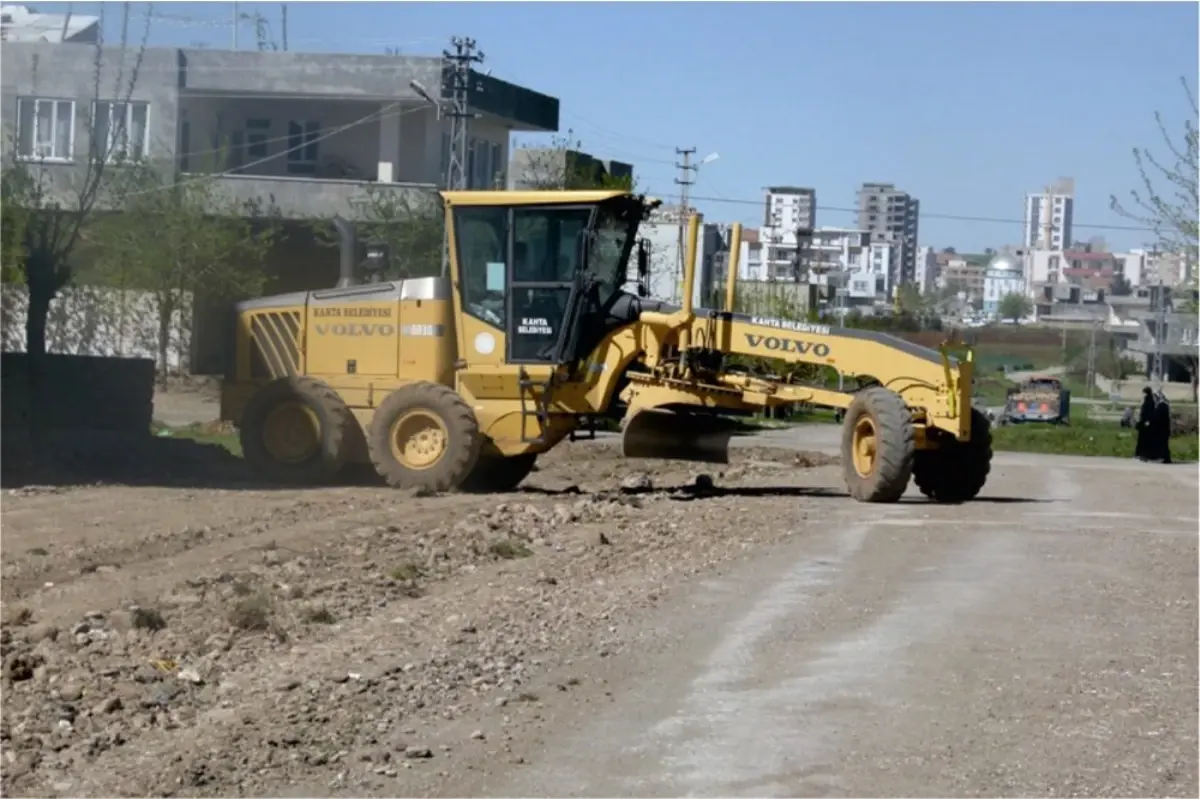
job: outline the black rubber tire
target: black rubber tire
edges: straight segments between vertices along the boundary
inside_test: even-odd
[[[911,415],[902,398],[897,393],[882,387],[874,386],[858,391],[846,411],[843,422],[841,454],[844,477],[850,495],[859,502],[885,503],[898,501],[908,486],[912,473],[915,451],[914,434]],[[868,477],[859,476],[853,461],[853,439],[855,426],[863,416],[869,416],[874,424],[877,442],[874,470]]]
[[[471,408],[457,392],[443,385],[420,380],[399,388],[386,397],[376,410],[367,431],[367,443],[370,459],[377,473],[391,486],[397,488],[417,488],[438,492],[457,489],[472,472],[478,460],[482,441],[477,420]],[[390,440],[392,424],[404,413],[418,409],[427,411],[437,416],[445,427],[448,439],[444,453],[438,461],[426,469],[411,469],[403,465],[393,454]]]
[[[278,379],[264,386],[247,404],[242,415],[239,436],[244,458],[256,473],[272,482],[313,485],[331,482],[346,463],[351,441],[358,430],[358,423],[353,414],[334,390],[322,381],[307,377]],[[265,423],[271,411],[282,403],[296,401],[302,403],[316,415],[321,429],[320,446],[312,457],[300,463],[284,463],[272,456],[264,441]]]
[[[537,458],[536,454],[528,453],[514,456],[481,456],[470,474],[460,487],[464,492],[483,493],[501,493],[514,491],[523,480],[532,472]]]
[[[992,457],[992,439],[989,421],[985,414],[973,408],[971,419],[971,437],[968,442],[948,441],[938,449],[918,451],[914,463],[914,482],[923,494],[938,503],[957,504],[969,501],[976,497],[985,485],[989,474]]]

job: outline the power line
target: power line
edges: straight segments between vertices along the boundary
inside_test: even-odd
[[[1024,220],[1019,219],[953,214],[921,212],[921,219],[937,219],[953,221],[1024,225]],[[1147,232],[1154,232],[1154,228],[1150,227],[1103,224],[1093,224],[1073,223],[1072,227],[1097,230]],[[737,198],[692,196],[692,200],[716,203],[761,206],[763,201]],[[826,212],[859,214],[859,209],[833,206],[819,206],[817,210]]]

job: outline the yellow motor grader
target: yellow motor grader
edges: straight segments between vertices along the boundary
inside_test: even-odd
[[[734,416],[800,402],[843,410],[842,466],[849,495],[864,502],[896,502],[911,480],[935,501],[960,502],[974,498],[986,482],[992,457],[988,419],[971,407],[972,361],[969,350],[958,358],[881,333],[741,314],[733,310],[741,226],[734,227],[723,310],[693,306],[698,218],[691,218],[681,304],[671,306],[648,295],[649,242],[638,238],[639,226],[659,202],[622,191],[449,191],[441,193],[449,252],[445,276],[360,282],[345,274],[336,288],[266,297],[241,303],[237,308],[236,365],[222,392],[222,417],[238,425],[245,458],[267,479],[309,483],[329,482],[347,463],[369,463],[392,486],[435,490],[512,490],[532,471],[536,457],[565,439],[593,433],[598,419],[620,418],[624,455],[726,463]],[[844,375],[871,378],[871,387],[852,393],[755,376],[726,362],[735,354],[831,367]]]

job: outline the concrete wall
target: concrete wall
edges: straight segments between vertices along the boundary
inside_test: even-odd
[[[54,354],[143,358],[156,362],[160,340],[157,304],[154,296],[146,292],[87,287],[70,287],[52,301],[47,324],[47,351]],[[22,353],[26,350],[25,327],[28,296],[24,287],[5,285],[0,296],[0,332],[5,353]],[[168,371],[175,372],[187,370],[192,318],[189,296],[184,308],[173,314],[168,343]]]
[[[155,370],[153,360],[56,355],[46,358],[42,375],[42,390],[37,401],[38,419],[53,429],[121,431],[146,435],[152,422]],[[19,433],[29,429],[32,405],[28,383],[28,359],[23,353],[3,353],[0,357],[0,413],[3,428]]]

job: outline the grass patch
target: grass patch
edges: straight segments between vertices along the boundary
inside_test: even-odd
[[[166,621],[161,612],[153,608],[134,606],[130,612],[131,625],[134,629],[155,632],[165,629],[167,625]]]
[[[306,608],[303,613],[303,619],[306,623],[313,624],[332,624],[337,621],[333,613],[324,606]]]
[[[1118,424],[1093,420],[1082,415],[1073,418],[1069,427],[1029,423],[992,428],[993,448],[998,451],[1005,451],[1089,456],[1132,457],[1136,443],[1136,430],[1121,428]],[[1173,461],[1194,462],[1200,459],[1200,440],[1194,435],[1182,435],[1171,438],[1170,445]]]
[[[218,422],[208,423],[198,423],[180,427],[173,427],[154,422],[151,427],[151,434],[160,437],[166,438],[189,439],[197,443],[220,446],[236,457],[242,457],[242,450],[238,432],[227,424]]]
[[[410,582],[416,580],[424,575],[424,569],[416,563],[411,561],[406,561],[393,568],[388,575],[394,580],[404,582]]]
[[[250,596],[244,597],[236,602],[229,610],[229,621],[236,628],[245,631],[266,631],[270,629],[273,609],[270,599],[267,595],[261,593]]]
[[[502,559],[514,559],[528,557],[532,555],[532,551],[522,543],[508,539],[501,539],[490,544],[488,549],[494,555]]]

